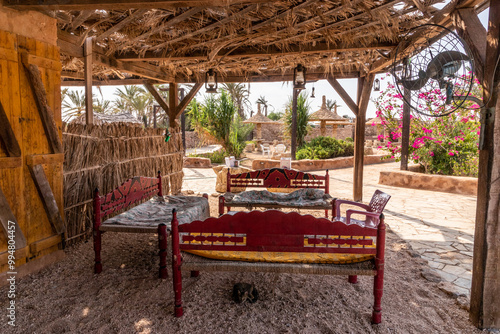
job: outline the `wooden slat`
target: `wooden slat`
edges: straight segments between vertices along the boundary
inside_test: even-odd
[[[176,108],[176,118],[180,115],[189,104],[194,97],[198,92],[202,86],[204,84],[200,83],[195,83],[195,84],[187,95],[181,100],[179,104]]]
[[[87,125],[92,125],[94,122],[93,112],[93,108],[92,75],[93,68],[92,59],[92,51],[93,45],[92,38],[86,38],[84,46],[84,70],[85,92],[85,119]]]
[[[29,248],[26,245],[25,247],[18,249],[16,249],[14,254],[16,261],[27,257]],[[4,252],[0,253],[0,266],[4,265],[8,263],[8,259],[9,253],[7,252]]]
[[[0,157],[0,169],[4,169],[17,168],[22,167],[22,157]]]
[[[0,189],[0,222],[2,227],[2,231],[7,240],[9,240],[9,231],[12,231],[12,228],[14,228],[15,244],[15,248],[18,249],[26,247],[27,243],[25,236],[18,223],[16,218],[13,213],[1,188]]]
[[[4,60],[16,62],[18,61],[18,55],[16,51],[11,49],[7,49],[2,47],[0,47],[0,60]]]
[[[351,98],[341,85],[336,78],[332,77],[328,78],[329,83],[340,96],[353,113],[356,115],[358,114],[358,107],[357,105]]]
[[[7,154],[11,157],[21,157],[21,150],[18,142],[10,123],[5,110],[1,101],[0,102],[0,138],[4,145],[7,151]]]
[[[144,82],[144,86],[151,94],[155,100],[166,113],[169,114],[169,106],[167,103],[152,84],[148,82]]]
[[[69,27],[68,28],[69,31],[72,31],[76,29],[86,21],[95,11],[96,10],[84,10],[79,13],[71,23]]]
[[[62,240],[61,235],[55,235],[50,237],[49,237],[30,244],[29,248],[31,254],[36,254],[41,251],[56,245],[60,244]]]
[[[99,81],[93,80],[93,86],[112,86],[135,85],[144,85],[144,79],[118,79],[114,80]],[[61,80],[61,86],[70,87],[78,87],[85,86],[85,82],[80,80]],[[153,80],[152,84],[159,84],[159,82],[154,82]]]
[[[27,60],[29,64],[32,64],[42,68],[51,70],[56,71],[61,71],[62,69],[62,65],[60,61],[46,58],[37,56],[30,54],[27,55]]]
[[[37,107],[49,144],[53,153],[62,153],[63,151],[61,139],[59,137],[59,133],[55,121],[53,112],[47,101],[47,94],[43,84],[40,71],[38,66],[28,63],[28,55],[23,52],[22,58],[24,67],[25,67],[28,79]]]
[[[58,234],[64,233],[65,229],[64,223],[62,218],[53,193],[50,185],[43,169],[42,165],[34,165],[29,167],[30,172],[34,181],[45,210],[49,220],[52,226],[54,231]]]
[[[483,73],[486,54],[486,37],[487,33],[486,30],[481,23],[474,9],[475,8],[463,8],[455,11],[452,16],[457,33],[467,44],[474,58],[474,70],[477,77],[480,82],[483,82],[484,73]]]
[[[359,107],[355,122],[354,155],[353,185],[353,197],[354,201],[361,202],[363,193],[363,176],[364,154],[365,129],[366,117],[366,112],[372,88],[374,78],[374,74],[370,74],[365,78],[360,98]]]
[[[115,232],[137,233],[157,233],[158,231],[158,227],[134,226],[115,225],[109,224],[110,225],[102,224],[99,229],[100,231]]]
[[[62,164],[64,161],[64,156],[63,152],[58,154],[51,154],[33,155],[29,155],[25,158],[27,158],[27,164],[33,166],[33,165],[52,164]]]

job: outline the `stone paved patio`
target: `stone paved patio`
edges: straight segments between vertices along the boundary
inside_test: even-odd
[[[380,189],[392,196],[385,210],[386,222],[395,233],[408,242],[414,252],[415,256],[419,256],[428,261],[429,270],[423,273],[428,280],[441,281],[440,285],[445,290],[454,295],[470,295],[474,225],[476,204],[476,197],[438,192],[392,187],[378,184],[379,171],[394,168],[399,168],[399,163],[376,164],[364,167],[364,184],[363,201],[368,202],[376,189]],[[192,190],[196,193],[214,193],[216,176],[212,169],[191,169],[185,168],[183,190]],[[330,171],[330,194],[334,197],[352,199],[352,168],[338,170]],[[316,173],[324,175],[324,170]]]

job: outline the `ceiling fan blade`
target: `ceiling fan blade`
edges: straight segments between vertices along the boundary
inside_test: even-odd
[[[468,56],[458,51],[445,51],[440,53],[432,59],[427,67],[426,73],[428,77],[438,80],[442,79],[444,73],[444,69],[447,64],[451,64],[455,62],[470,60]],[[454,66],[448,66],[447,69],[451,69],[454,74],[461,67],[457,66],[453,67]],[[451,74],[450,72],[445,74]]]

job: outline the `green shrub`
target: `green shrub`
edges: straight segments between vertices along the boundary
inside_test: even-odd
[[[296,156],[298,160],[307,159],[327,159],[344,156],[352,156],[354,153],[354,143],[336,139],[331,137],[317,137],[312,140],[299,149]]]
[[[230,155],[223,149],[221,150],[215,151],[211,153],[195,154],[190,154],[187,156],[192,157],[198,157],[209,158],[212,164],[213,163],[221,163],[225,162],[225,157]]]
[[[348,137],[344,140],[347,142],[353,142],[354,141],[353,138],[349,137]]]

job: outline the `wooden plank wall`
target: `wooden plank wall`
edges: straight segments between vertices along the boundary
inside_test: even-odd
[[[58,47],[35,40],[0,30],[0,99],[15,136],[21,149],[21,158],[9,157],[4,147],[0,147],[0,163],[0,175],[0,186],[15,217],[27,240],[28,246],[16,254],[17,266],[55,251],[61,248],[60,236],[56,234],[50,222],[34,181],[30,173],[29,165],[38,162],[43,169],[55,199],[60,215],[63,216],[63,172],[61,159],[51,159],[52,153],[28,78],[26,70],[21,61],[21,53],[25,51],[29,63],[38,66],[46,92],[47,101],[53,112],[59,138],[62,136],[60,76],[61,65]],[[7,271],[6,261],[7,239],[0,233],[0,272]]]

